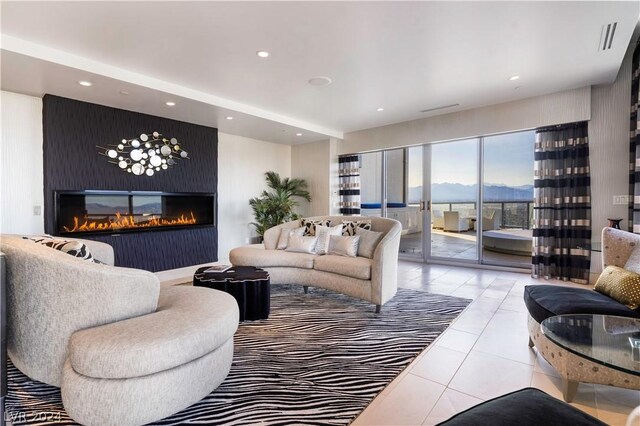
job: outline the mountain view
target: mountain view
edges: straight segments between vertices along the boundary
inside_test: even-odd
[[[129,206],[116,203],[109,205],[101,203],[92,203],[90,202],[85,205],[86,210],[92,214],[113,214],[117,212],[124,214],[128,214],[129,210]],[[162,214],[162,202],[153,202],[141,205],[135,205],[133,213],[136,214],[146,213],[151,214]]]
[[[437,183],[432,185],[432,203],[451,202],[471,202],[475,201],[478,189],[477,184],[471,185],[466,185],[455,183]],[[531,201],[533,198],[533,185],[525,185],[512,187],[498,184],[484,184],[484,198],[485,202],[511,201]],[[409,203],[418,203],[422,198],[422,186],[418,186],[409,188]]]

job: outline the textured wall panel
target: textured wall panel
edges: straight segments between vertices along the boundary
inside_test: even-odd
[[[217,193],[217,129],[73,100],[50,95],[43,97],[45,232],[54,233],[54,190],[110,190],[188,192]],[[114,245],[117,265],[158,271],[209,262],[217,260],[217,228],[205,228],[133,233],[125,233],[117,237],[93,236],[87,238],[105,241]],[[156,130],[165,136],[177,138],[192,159],[181,161],[171,169],[159,172],[152,176],[137,176],[124,172],[115,165],[108,163],[106,157],[98,155],[96,146],[117,143],[123,138],[130,139]]]
[[[592,241],[600,241],[602,228],[608,225],[607,218],[623,218],[621,229],[627,229],[628,220],[628,205],[613,205],[613,195],[627,195],[629,191],[629,131],[631,84],[631,62],[633,50],[630,46],[614,84],[593,86],[592,91],[592,118],[589,124],[590,163],[591,177],[592,217]],[[601,271],[601,264],[592,265],[592,271]]]
[[[148,270],[153,272],[178,268],[215,261],[217,260],[217,228],[204,228],[173,230],[166,230],[155,232],[128,233],[117,236],[108,235],[84,237],[90,239],[105,242],[113,246],[115,254],[115,263],[119,266],[125,266]]]
[[[43,218],[42,213],[34,216],[34,207],[43,207],[43,194],[42,189],[43,181],[42,160],[43,156],[42,137],[42,99],[4,91],[1,94],[1,114],[0,179],[1,183],[0,190],[0,233],[29,234],[43,233]]]

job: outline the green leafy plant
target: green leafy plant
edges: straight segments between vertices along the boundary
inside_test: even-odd
[[[273,171],[265,172],[267,185],[270,189],[269,191],[265,190],[259,197],[254,197],[248,201],[253,210],[255,221],[251,223],[256,229],[259,236],[262,237],[267,229],[288,221],[299,219],[301,215],[295,214],[294,209],[299,203],[293,197],[299,197],[311,202],[311,195],[307,190],[307,182],[302,179],[281,178],[279,174]]]

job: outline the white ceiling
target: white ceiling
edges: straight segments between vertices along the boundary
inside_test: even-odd
[[[48,93],[219,127],[221,131],[284,143],[308,142],[357,130],[589,85],[613,82],[639,17],[639,2],[121,2],[2,2],[2,89],[37,95]],[[611,50],[599,51],[603,25],[618,22]],[[333,84],[323,87],[310,86],[307,81],[318,74],[333,78]],[[457,102],[459,106],[427,114],[418,111]],[[90,88],[82,88],[75,81],[86,78],[95,84]],[[255,53],[263,48],[272,54],[268,59],[259,59]],[[171,109],[163,103],[172,99],[178,104]],[[511,75],[520,75],[518,81],[509,81]],[[128,97],[117,93],[122,90],[129,92]],[[223,120],[229,114],[234,120]]]

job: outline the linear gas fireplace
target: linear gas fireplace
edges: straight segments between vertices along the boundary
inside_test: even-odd
[[[155,231],[167,229],[215,226],[215,194],[112,191],[55,191],[55,221],[59,235],[80,234],[101,234],[148,231]]]

